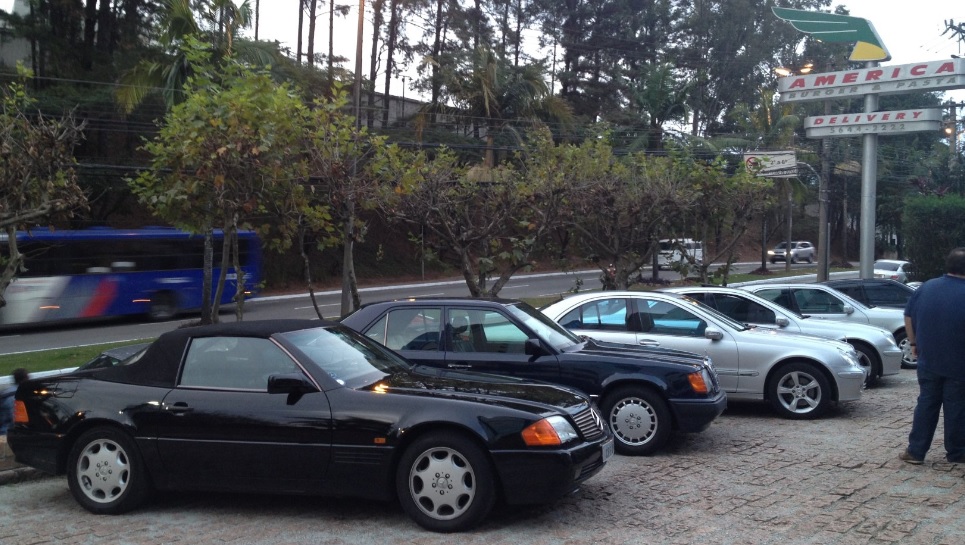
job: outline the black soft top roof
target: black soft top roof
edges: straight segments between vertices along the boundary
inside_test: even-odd
[[[149,386],[173,388],[176,384],[177,375],[183,354],[191,339],[196,338],[222,336],[235,336],[269,338],[272,334],[321,327],[330,327],[336,324],[326,321],[299,319],[282,319],[233,322],[180,328],[163,334],[148,347],[144,355],[137,361],[131,364],[106,368],[97,372],[97,378],[109,381]]]

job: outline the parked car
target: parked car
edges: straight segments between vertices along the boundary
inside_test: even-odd
[[[882,259],[874,262],[873,269],[874,278],[883,278],[895,280],[902,283],[906,283],[910,280],[910,276],[913,267],[910,262],[902,260],[894,260]]]
[[[702,242],[687,238],[680,239],[664,239],[659,241],[659,249],[657,259],[657,264],[659,269],[669,269],[673,268],[675,264],[686,263],[692,263],[696,265],[701,265],[703,258],[703,249]]]
[[[596,407],[587,396],[566,387],[470,373],[413,367],[398,355],[338,324],[304,320],[269,320],[183,328],[163,334],[148,349],[118,365],[25,382],[16,392],[16,422],[7,439],[18,461],[53,474],[67,474],[69,488],[76,501],[92,513],[120,514],[138,506],[153,489],[309,494],[358,497],[384,501],[397,497],[407,514],[426,529],[445,532],[464,530],[483,520],[499,497],[509,504],[544,503],[576,490],[579,484],[600,471],[613,451],[613,440]]]
[[[834,279],[821,282],[870,307],[883,307],[904,309],[915,289],[907,284],[887,278],[850,278],[846,279]]]
[[[692,353],[599,343],[573,335],[524,302],[505,299],[428,298],[380,302],[365,305],[342,320],[344,324],[384,344],[413,362],[445,370],[466,369],[558,383],[582,390],[598,402],[616,440],[616,450],[622,454],[647,455],[661,449],[673,430],[681,432],[701,432],[725,409],[727,399],[720,387],[713,364],[709,358]]]
[[[858,400],[866,377],[854,347],[843,342],[746,326],[686,296],[672,293],[627,291],[623,292],[589,292],[569,296],[542,309],[547,316],[575,333],[604,341],[646,346],[657,346],[709,355],[713,359],[723,388],[730,399],[768,400],[782,417],[794,419],[817,418],[826,412],[833,402]]]
[[[880,377],[900,373],[902,354],[891,332],[874,326],[848,322],[834,322],[823,320],[809,319],[791,310],[742,289],[718,286],[682,286],[684,287],[665,288],[661,290],[690,296],[737,321],[762,327],[770,327],[786,331],[845,341],[852,345],[861,357],[860,362],[868,371],[866,386],[874,385]]]
[[[796,263],[802,260],[812,263],[816,254],[816,249],[810,242],[804,241],[792,241],[790,252],[787,251],[787,241],[776,244],[774,249],[768,251],[768,256],[771,264],[775,264],[778,261],[785,261],[789,252],[790,254],[790,263]]]
[[[847,321],[873,325],[891,332],[897,344],[903,350],[902,367],[913,368],[917,366],[917,359],[912,355],[905,330],[903,310],[894,308],[878,307],[869,307],[827,285],[819,283],[811,284],[789,284],[766,284],[747,286],[743,288],[775,303],[795,311],[802,315],[824,320]]]
[[[89,361],[77,368],[77,370],[84,370],[111,367],[132,356],[145,349],[152,343],[138,343],[111,348],[106,350]]]

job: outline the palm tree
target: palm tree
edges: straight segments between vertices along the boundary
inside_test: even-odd
[[[214,49],[214,61],[235,55],[254,64],[266,65],[271,63],[277,52],[275,45],[262,42],[254,42],[236,38],[240,29],[248,27],[252,16],[249,0],[237,5],[231,0],[161,0],[162,5],[159,42],[161,49],[156,60],[143,60],[122,76],[115,98],[122,110],[129,113],[141,103],[148,94],[160,91],[168,108],[183,100],[183,86],[192,73],[191,61],[181,48],[191,38],[211,44]]]
[[[544,78],[545,71],[541,65],[533,64],[518,67],[513,65],[505,58],[488,49],[477,50],[469,62],[446,74],[446,89],[455,104],[455,113],[479,120],[485,130],[486,148],[484,165],[491,169],[495,163],[494,151],[496,134],[507,128],[519,138],[513,124],[521,120],[537,120],[568,124],[573,118],[570,108],[561,98],[551,94]]]

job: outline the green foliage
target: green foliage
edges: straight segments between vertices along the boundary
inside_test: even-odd
[[[955,195],[942,197],[936,196],[923,196],[906,199],[902,221],[902,231],[905,243],[906,256],[915,266],[914,280],[922,281],[944,275],[945,260],[949,252],[956,247],[965,246],[965,197]]]
[[[59,119],[31,112],[36,104],[21,81],[13,81],[3,91],[0,119],[0,229],[7,237],[7,244],[0,246],[7,255],[0,255],[0,308],[6,304],[2,294],[19,272],[25,261],[16,244],[16,231],[70,217],[78,210],[87,207],[87,199],[77,182],[73,149],[82,139],[83,124],[76,122],[71,114]],[[21,78],[25,80],[32,75],[21,67]]]

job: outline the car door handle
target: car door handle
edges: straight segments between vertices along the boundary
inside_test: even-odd
[[[449,363],[448,365],[447,363],[447,368],[454,369],[469,369],[473,366],[470,364],[463,363],[457,364],[453,363]]]
[[[638,341],[638,344],[642,346],[654,347],[658,347],[660,345],[659,341],[647,339],[642,340]]]
[[[177,414],[181,414],[191,412],[194,410],[184,402],[178,402],[174,404],[166,407],[168,411]]]

